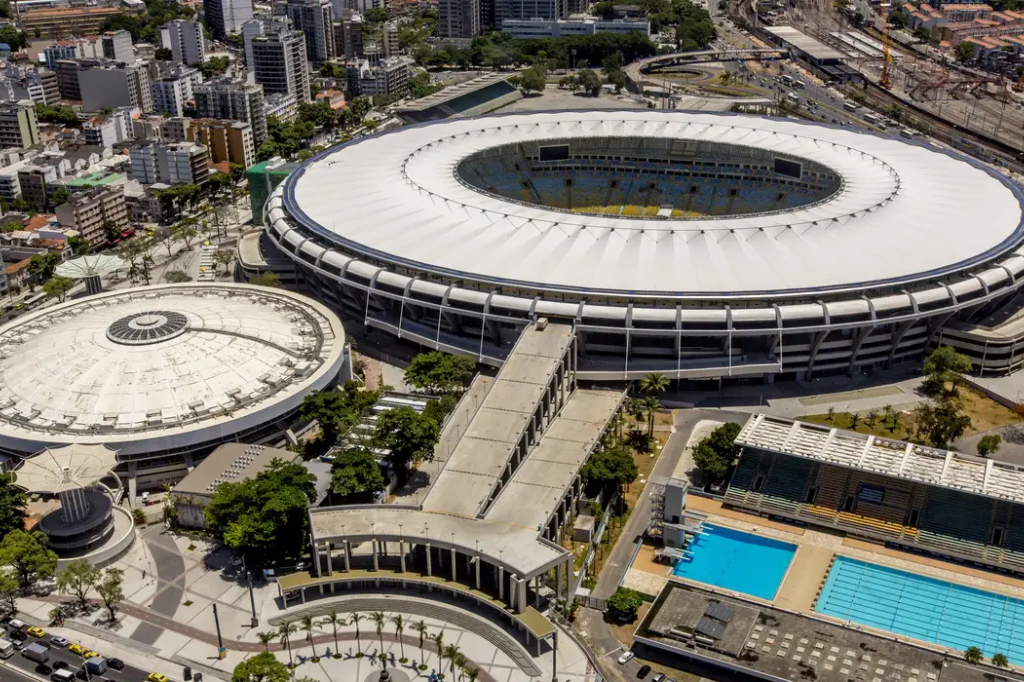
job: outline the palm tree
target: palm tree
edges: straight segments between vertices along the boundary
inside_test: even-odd
[[[428,628],[424,621],[420,620],[412,625],[413,630],[416,631],[419,637],[419,647],[421,651],[421,665],[425,665],[425,656],[423,652],[424,642],[425,639],[428,635]]]
[[[639,386],[642,393],[649,396],[659,395],[665,392],[669,388],[670,382],[666,376],[658,372],[652,372],[645,375],[640,381]]]
[[[461,653],[458,647],[453,644],[445,646],[445,657],[450,661],[450,671],[454,676],[457,658]]]
[[[431,638],[436,647],[438,655],[438,671],[441,670],[444,657],[444,648],[443,631],[439,632]]]
[[[871,409],[867,414],[867,421],[869,430],[873,430],[874,426],[878,419],[878,414],[877,410]]]
[[[377,635],[378,635],[380,647],[380,652],[383,653],[383,648],[382,633],[385,622],[386,623],[387,619],[384,613],[380,612],[372,612],[369,617],[374,623]]]
[[[293,622],[287,622],[281,624],[278,628],[277,634],[286,645],[289,656],[289,667],[294,667],[294,666],[290,644],[290,637],[297,632],[297,628]]]
[[[356,631],[357,645],[357,653],[361,653],[360,633],[359,628],[359,623],[362,619],[364,617],[355,611],[351,616],[349,623],[355,626]]]
[[[321,622],[322,626],[330,625],[333,630],[335,645],[335,653],[337,654],[339,648],[337,635],[337,631],[339,624],[344,626],[345,622],[344,617],[339,617],[333,608],[330,613]]]
[[[654,421],[655,413],[663,407],[657,397],[653,396],[649,396],[643,399],[643,408],[647,411],[648,419],[648,434],[649,438],[653,438],[654,430]]]
[[[850,429],[856,431],[858,425],[860,421],[861,417],[859,413],[852,413],[850,416]]]
[[[260,632],[256,634],[258,639],[259,639],[260,643],[264,645],[265,651],[269,653],[269,643],[273,640],[278,636],[278,632]]]
[[[992,664],[997,667],[1003,668],[1008,667],[1009,663],[1007,658],[1004,654],[1000,653],[995,653],[992,658]]]
[[[479,674],[479,669],[475,668],[470,668],[466,670],[466,676],[467,682],[475,682]]]
[[[829,407],[827,411],[827,420],[831,422],[834,421],[835,412],[835,408],[833,407]]]
[[[459,670],[459,680],[462,681],[464,673],[466,669],[467,659],[462,653],[456,653],[455,658],[454,664]]]
[[[396,634],[400,643],[401,663],[405,663],[407,660],[404,654],[404,643],[402,639],[403,632],[405,627],[405,622],[400,614],[391,617],[391,621],[394,625],[396,630]]]
[[[893,409],[890,404],[886,404],[883,409],[883,421],[887,421],[891,419],[893,413]]]
[[[894,411],[891,418],[891,432],[895,432],[899,427],[901,423],[903,417],[902,412],[898,411]]]
[[[313,632],[315,628],[314,622],[311,616],[307,614],[301,617],[301,628],[306,634],[306,640],[311,646],[314,662],[318,659],[316,654],[315,647],[313,640]]]

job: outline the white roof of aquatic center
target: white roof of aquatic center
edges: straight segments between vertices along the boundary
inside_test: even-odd
[[[730,114],[624,110],[546,112],[478,117],[407,127],[330,150],[302,165],[285,183],[285,205],[292,218],[346,249],[392,265],[484,282],[575,291],[706,295],[862,289],[872,284],[912,282],[966,269],[1015,247],[1021,237],[1022,201],[1018,191],[996,173],[962,157],[896,138],[806,122]],[[457,178],[456,167],[465,157],[485,149],[525,141],[558,140],[580,137],[664,137],[748,146],[814,161],[835,171],[843,180],[840,190],[824,201],[783,211],[743,216],[687,219],[649,219],[586,215],[508,200],[476,189]]]

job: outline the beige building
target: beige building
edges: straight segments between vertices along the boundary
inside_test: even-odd
[[[139,15],[145,12],[145,4],[141,2],[123,2],[119,0],[102,0],[93,4],[73,4],[68,0],[55,0],[51,2],[18,2],[17,20],[22,30],[29,36],[37,36],[44,39],[98,34],[107,17],[117,15]]]
[[[30,99],[17,102],[6,102],[0,105],[0,146],[9,147],[26,148],[40,142],[40,138],[38,130],[35,105]]]
[[[256,163],[256,152],[252,128],[246,123],[238,121],[209,119],[194,119],[186,135],[191,134],[188,140],[198,142],[209,149],[211,163],[221,163],[225,161],[249,167]]]
[[[109,222],[119,235],[129,224],[129,217],[126,205],[124,192],[121,187],[102,187],[75,194],[65,203],[57,207],[55,212],[58,220],[62,226],[77,230],[86,241],[94,248],[107,242],[106,226]]]

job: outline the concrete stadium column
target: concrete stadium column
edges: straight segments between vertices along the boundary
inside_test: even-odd
[[[426,572],[428,577],[432,577],[432,551],[430,543],[425,543],[426,568]]]
[[[333,565],[330,541],[325,541],[325,545],[327,564],[328,576],[333,576]]]
[[[523,578],[519,578],[517,581],[517,600],[516,611],[520,613],[526,610],[528,606],[527,587],[527,579]]]
[[[518,579],[515,573],[510,573],[508,581],[509,585],[509,591],[508,602],[509,606],[513,611],[517,611],[518,581]]]
[[[556,567],[556,577],[555,582],[556,590],[555,589],[556,599],[561,599],[563,596],[563,564],[559,563]]]
[[[540,609],[540,576],[535,576],[533,579],[534,601],[534,608],[538,610]]]
[[[497,576],[497,580],[499,595],[499,600],[503,601],[505,600],[504,573],[504,567],[500,565],[496,566]]]
[[[406,573],[406,555],[404,539],[399,541],[400,561],[401,569],[402,573]]]
[[[457,582],[457,551],[454,545],[451,549],[451,579],[453,582]]]
[[[317,577],[321,577],[321,565],[320,550],[318,545],[316,541],[311,538],[312,552],[313,564],[314,562]]]
[[[477,590],[481,590],[481,568],[482,558],[479,551],[476,556],[475,575],[475,586]]]
[[[373,570],[378,572],[379,568],[378,547],[376,539],[371,541],[371,546],[373,558]]]

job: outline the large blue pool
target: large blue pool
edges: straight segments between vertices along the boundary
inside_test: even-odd
[[[705,525],[703,532],[688,546],[689,556],[678,561],[673,570],[673,575],[773,601],[796,550],[796,545],[723,527]]]
[[[1024,601],[992,593],[849,558],[837,556],[815,609],[821,613],[960,650],[973,646],[980,648],[987,657],[1002,652],[1011,663],[1024,664]]]

